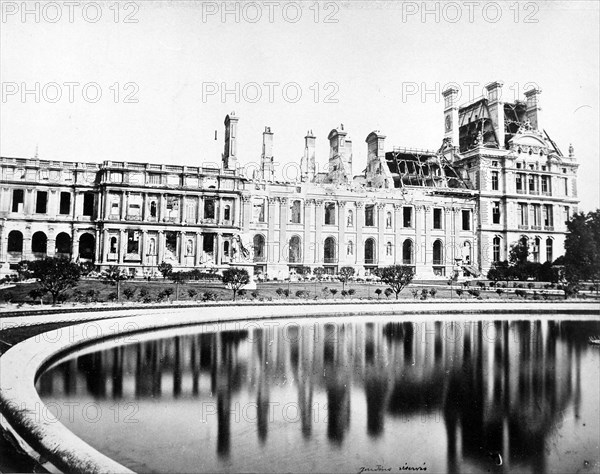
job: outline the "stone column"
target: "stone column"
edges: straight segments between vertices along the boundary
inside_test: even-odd
[[[394,240],[395,244],[394,249],[394,264],[401,265],[403,264],[402,255],[402,244],[403,242],[401,234],[402,216],[402,212],[403,206],[400,204],[394,204],[394,221],[393,225],[395,236]]]
[[[252,217],[252,201],[250,195],[243,195],[242,199],[241,222],[242,232],[247,233],[249,232],[250,224]]]
[[[49,257],[53,257],[55,256],[56,248],[55,231],[51,228],[50,227],[48,234],[49,234],[47,240],[47,256]]]
[[[431,266],[433,262],[433,253],[430,233],[433,226],[430,223],[430,218],[432,211],[431,206],[423,206],[423,225],[422,230],[424,251],[423,254],[423,263],[427,266]]]
[[[157,242],[157,253],[156,257],[157,261],[157,265],[164,261],[165,238],[163,229],[158,231]]]
[[[455,253],[454,258],[462,258],[462,250],[460,247],[460,233],[462,228],[460,218],[461,220],[461,209],[457,207],[453,208],[454,218],[454,235],[455,245],[454,251]]]
[[[161,193],[159,198],[158,209],[158,221],[162,223],[165,219],[166,215],[166,197],[164,193]]]
[[[311,230],[314,225],[314,213],[315,199],[306,199],[304,202],[304,236],[303,240],[304,244],[303,259],[306,264],[313,263],[318,264],[314,256],[314,252],[311,252]]]
[[[148,247],[148,234],[146,229],[142,230],[142,235],[140,247],[141,265],[144,266],[148,264],[147,252],[146,250]],[[145,203],[145,198],[144,201]]]
[[[288,241],[287,231],[288,213],[288,199],[284,197],[279,198],[279,207],[280,205],[279,214],[279,248],[278,253],[280,254],[285,247],[286,249],[286,244]],[[279,261],[283,261],[285,260],[284,256],[279,255]]]
[[[196,232],[195,253],[195,266],[199,266],[201,263],[201,259],[203,248],[203,241],[201,232]]]
[[[6,219],[1,219],[0,222],[0,266],[5,262],[7,262],[8,258],[7,250],[8,240],[8,232],[6,228]]]
[[[187,247],[186,242],[186,233],[184,232],[180,232],[179,240],[180,244],[179,253],[179,262],[181,266],[184,266],[186,262],[186,257],[185,259]]]
[[[269,261],[275,263],[280,261],[279,250],[279,245],[276,245],[275,238],[275,208],[276,198],[268,198],[268,203],[267,218],[268,228],[267,245],[269,249]]]
[[[365,222],[364,209],[364,202],[356,202],[356,216],[355,214],[356,222],[356,263],[364,266],[364,251],[363,234],[363,230]]]
[[[455,252],[455,248],[456,244],[454,236],[452,232],[452,228],[451,209],[446,207],[443,208],[444,224],[445,243],[444,262],[448,265],[454,265],[453,257]]]
[[[119,250],[118,261],[121,265],[124,261],[124,257],[127,250],[127,241],[126,234],[125,230],[121,229],[119,231],[119,244],[118,248]]]
[[[214,245],[214,257],[215,265],[220,265],[221,263],[221,254],[222,248],[221,250],[222,240],[222,235],[221,233],[217,233],[215,234]]]
[[[147,196],[148,198],[147,193],[142,193],[142,205],[141,216],[142,222],[146,221],[148,217],[148,212],[147,205],[148,207]]]
[[[338,262],[341,266],[342,263],[347,261],[347,253],[345,237],[345,230],[346,226],[345,211],[346,201],[339,201],[338,206],[338,217],[337,221],[338,227]]]
[[[418,267],[416,268],[424,266],[423,249],[423,211],[424,207],[421,205],[414,206],[415,216],[415,263]]]
[[[322,237],[322,230],[324,215],[323,200],[315,200],[315,240],[314,244],[315,248],[314,255],[315,261],[320,265],[324,264],[324,256],[322,246],[323,246]]]
[[[73,219],[77,219],[78,213],[78,205],[79,201],[78,196],[82,195],[81,194],[80,192],[74,191],[73,193],[72,212]],[[55,214],[57,214],[58,209],[57,208]],[[60,205],[59,201],[57,205]],[[83,212],[79,213],[83,215]]]
[[[120,215],[121,220],[126,220],[127,216],[127,209],[129,197],[129,191],[125,191],[127,192],[121,194],[121,201],[122,205],[121,208],[121,217]]]
[[[73,229],[72,234],[72,253],[71,258],[73,261],[77,261],[79,257],[79,237],[77,229]]]
[[[111,200],[110,198],[111,194],[107,191],[105,191],[104,196],[104,214],[103,218],[106,219],[104,220],[109,219],[111,208],[110,210]]]
[[[385,204],[380,203],[376,205],[377,211],[377,220],[376,224],[378,227],[378,244],[375,257],[375,261],[378,265],[382,263],[386,256],[386,246],[385,231],[386,227]]]
[[[186,207],[185,209],[186,203],[186,196],[182,194],[180,201],[180,217],[179,221],[183,224],[184,223],[186,223]]]
[[[100,263],[104,263],[108,261],[108,254],[110,250],[109,234],[107,229],[106,228],[103,230],[102,247],[102,255]]]

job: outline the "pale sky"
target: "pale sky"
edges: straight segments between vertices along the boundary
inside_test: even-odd
[[[218,162],[223,148],[223,119],[233,109],[239,117],[238,153],[242,165],[260,160],[263,127],[270,126],[275,136],[275,158],[281,170],[286,163],[300,162],[308,128],[317,136],[317,160],[325,165],[329,151],[326,136],[342,122],[354,142],[354,174],[363,170],[366,158],[365,137],[376,128],[387,136],[386,149],[396,146],[438,149],[443,135],[443,103],[440,92],[448,82],[460,85],[463,103],[469,100],[469,83],[476,83],[474,96],[479,96],[486,82],[502,80],[507,101],[521,98],[531,82],[541,87],[542,125],[566,155],[571,142],[579,162],[579,194],[583,211],[599,207],[599,1],[489,2],[427,2],[425,11],[422,2],[257,2],[227,3],[229,8],[240,13],[224,15],[224,2],[147,1],[129,2],[26,2],[27,15],[21,1],[2,1],[0,64],[2,91],[0,119],[0,154],[12,157],[34,157],[37,146],[41,159],[94,162],[107,160],[198,165],[204,162]],[[233,91],[238,83],[240,92],[220,97],[223,86]],[[24,87],[34,91],[39,82],[39,93],[22,94]],[[93,103],[97,90],[103,95]],[[126,102],[128,94],[137,102]],[[297,91],[303,95],[294,102]]]

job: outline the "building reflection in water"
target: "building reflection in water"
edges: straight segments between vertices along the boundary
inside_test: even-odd
[[[42,376],[37,384],[41,395],[90,395],[97,399],[198,398],[208,389],[217,406],[217,454],[226,458],[232,450],[231,431],[233,404],[241,390],[254,394],[256,403],[256,434],[261,445],[268,442],[271,420],[270,405],[273,390],[286,384],[293,385],[300,429],[307,440],[313,437],[316,394],[324,394],[327,402],[327,438],[333,447],[342,445],[349,432],[352,411],[351,392],[362,389],[366,403],[366,434],[376,441],[385,431],[386,418],[419,416],[425,419],[442,417],[446,431],[448,472],[458,472],[460,460],[488,469],[491,459],[504,464],[504,468],[535,467],[536,473],[546,470],[545,443],[565,409],[572,406],[577,416],[581,408],[581,355],[587,349],[587,335],[598,332],[598,323],[538,321],[479,321],[475,322],[428,322],[350,323],[307,325],[287,325],[283,327],[186,335],[136,344],[84,355],[60,364]]]

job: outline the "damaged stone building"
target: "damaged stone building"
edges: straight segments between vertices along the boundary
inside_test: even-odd
[[[566,157],[540,126],[539,90],[527,91],[525,101],[502,102],[500,82],[487,85],[487,96],[460,107],[455,88],[444,91],[445,135],[441,146],[430,150],[387,147],[383,133],[374,130],[366,138],[367,161],[361,174],[353,175],[353,144],[342,124],[329,133],[330,152],[325,173],[317,171],[316,136],[308,131],[298,179],[286,183],[274,179],[274,134],[270,127],[265,128],[259,167],[251,178],[241,174],[237,142],[239,119],[233,112],[225,118],[225,144],[220,167],[105,161],[99,164],[2,157],[0,195],[0,272],[11,273],[19,261],[58,255],[78,261],[92,261],[101,269],[117,264],[136,276],[158,275],[157,267],[163,260],[177,269],[223,269],[230,265],[246,267],[257,276],[284,278],[301,266],[322,267],[334,275],[342,266],[354,266],[362,276],[378,267],[395,264],[412,265],[420,278],[447,277],[454,273],[477,276],[486,271],[494,261],[506,259],[511,244],[524,234],[531,243],[533,261],[555,260],[563,251],[565,221],[577,209],[576,164],[572,146]]]

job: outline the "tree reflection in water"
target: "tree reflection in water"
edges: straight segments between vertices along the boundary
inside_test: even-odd
[[[581,356],[588,350],[587,335],[600,333],[598,322],[539,321],[410,322],[366,323],[346,322],[312,325],[284,324],[261,329],[192,334],[113,348],[109,350],[83,355],[54,367],[39,379],[38,388],[42,397],[90,395],[99,400],[162,399],[166,405],[177,398],[197,398],[207,394],[216,400],[217,429],[216,450],[220,458],[228,458],[232,450],[232,405],[240,392],[246,391],[255,395],[256,435],[261,445],[268,443],[273,424],[271,409],[274,390],[287,384],[293,385],[301,435],[305,441],[311,440],[316,420],[314,409],[317,394],[324,394],[327,404],[327,438],[333,449],[342,445],[350,432],[352,391],[363,390],[366,403],[366,426],[352,428],[365,430],[370,439],[377,440],[384,434],[386,421],[417,416],[427,419],[441,417],[444,421],[447,445],[447,471],[459,472],[464,461],[482,469],[490,469],[490,459],[512,468],[524,466],[543,473],[546,469],[546,444],[566,408],[573,407],[577,417],[582,407]],[[173,387],[162,386],[167,375]]]

